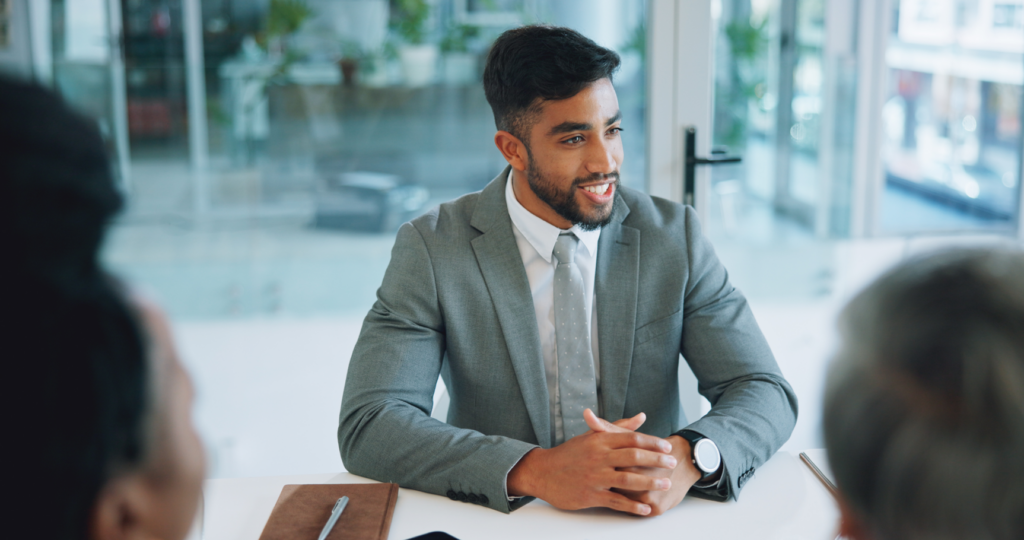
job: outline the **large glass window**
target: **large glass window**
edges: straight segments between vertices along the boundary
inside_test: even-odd
[[[809,400],[792,438],[819,441],[817,406],[836,313],[844,302],[882,269],[925,245],[938,246],[954,242],[940,235],[968,230],[1012,234],[1018,230],[1024,98],[1024,0],[722,0],[711,3],[716,20],[713,141],[719,154],[741,155],[744,162],[712,168],[704,226],[735,283],[747,296],[786,373],[803,400]],[[851,236],[912,236],[921,232],[933,237],[920,240],[893,238],[848,241]],[[879,77],[885,79],[884,96],[873,94]],[[876,149],[881,151],[877,171],[871,164]],[[892,7],[891,27],[874,23],[889,16]],[[784,369],[800,358],[797,370]]]
[[[705,227],[736,283],[754,300],[817,299],[829,293],[832,251],[815,228],[821,218],[817,208],[831,203],[839,189],[823,193],[818,189],[822,179],[820,156],[835,147],[822,132],[822,116],[834,102],[825,99],[824,23],[823,2],[819,0],[723,0],[716,24],[713,152],[742,156],[742,163],[712,168]],[[825,234],[843,235],[826,228]]]
[[[897,10],[886,58],[888,74],[881,139],[886,188],[881,203],[881,229],[886,232],[911,232],[961,229],[1015,231],[1019,214],[1022,138],[1021,126],[1024,76],[1024,2],[987,0],[968,2],[948,0],[903,0],[896,2]]]
[[[644,5],[642,1],[612,0],[595,9],[587,1],[475,2],[408,0],[272,1],[267,5],[211,1],[202,2],[202,38],[205,84],[206,133],[205,170],[195,174],[190,154],[184,59],[184,19],[180,2],[125,0],[123,7],[131,164],[131,212],[111,249],[112,258],[126,273],[160,291],[174,291],[166,299],[176,316],[209,318],[265,314],[363,313],[372,302],[398,225],[438,203],[481,188],[506,165],[493,145],[494,122],[479,79],[490,42],[506,28],[531,21],[569,25],[622,54],[623,64],[615,79],[626,128],[623,183],[643,190],[645,186]]]
[[[210,451],[212,476],[255,475],[339,470],[341,466],[334,437],[348,355],[383,276],[398,226],[442,202],[482,188],[506,166],[493,144],[494,123],[480,80],[489,45],[503,30],[531,22],[570,26],[622,55],[622,66],[614,77],[623,116],[625,156],[621,177],[624,185],[646,190],[646,2],[642,0],[345,0],[51,0],[55,88],[98,120],[108,138],[129,202],[106,247],[104,257],[115,270],[151,294],[170,312],[199,390],[197,419]]]
[[[855,28],[857,3],[828,0],[721,0],[716,56],[714,143],[744,157],[745,164],[714,170],[709,215],[727,237],[770,237],[774,231],[807,232],[820,239],[845,237],[852,234],[882,235],[965,231],[1017,232],[1021,196],[1021,123],[1024,95],[1024,1],[894,0],[875,4],[892,7],[891,27],[881,30],[889,43],[876,68],[875,57],[857,58],[858,40],[878,33]],[[880,150],[880,170],[853,160],[855,132],[879,119],[880,127],[867,143]],[[884,82],[884,97],[876,107],[867,85],[876,69]],[[852,171],[865,166],[865,172],[855,179]],[[856,110],[867,103],[873,110]]]

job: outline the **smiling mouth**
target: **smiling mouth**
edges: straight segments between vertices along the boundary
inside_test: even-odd
[[[605,194],[609,188],[610,183],[604,183],[606,184],[595,185],[582,187],[582,189],[594,194],[601,195]]]

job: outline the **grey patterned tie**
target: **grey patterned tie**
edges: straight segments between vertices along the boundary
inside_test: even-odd
[[[589,429],[583,418],[584,409],[590,408],[597,413],[596,381],[590,335],[590,321],[586,315],[585,302],[585,289],[582,274],[574,259],[579,240],[572,232],[559,234],[552,254],[557,261],[554,278],[554,311],[560,404],[563,423],[564,441],[581,434]]]

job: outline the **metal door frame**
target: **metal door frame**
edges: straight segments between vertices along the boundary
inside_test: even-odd
[[[879,210],[884,181],[881,153],[877,135],[881,132],[881,110],[885,100],[885,86],[886,82],[885,57],[892,20],[892,0],[860,0],[858,15],[857,42],[857,92],[852,193],[851,202],[851,237],[857,238],[877,236],[879,231]]]
[[[711,3],[706,0],[650,0],[648,13],[647,68],[648,77],[647,126],[648,190],[650,194],[682,203],[683,189],[685,129],[690,125],[697,129],[696,151],[704,156],[710,154],[713,101],[714,29]],[[686,417],[692,421],[702,416],[708,407],[697,391],[697,381],[686,363],[681,360],[679,367],[680,401]],[[708,167],[697,167],[695,201],[698,216],[702,221],[705,217],[710,179]]]
[[[202,20],[202,8],[199,0],[182,0],[183,18],[183,32],[186,84],[186,96],[189,122],[188,129],[189,152],[192,183],[192,208],[194,217],[202,217],[210,211],[210,200],[208,176],[209,172],[209,157],[204,50]]]
[[[797,33],[797,0],[780,0],[778,8],[779,40],[771,45],[775,47],[778,60],[776,77],[778,82],[777,91],[778,99],[775,111],[775,125],[774,150],[776,154],[774,173],[774,191],[772,203],[777,212],[783,213],[814,230],[817,213],[816,208],[824,203],[822,194],[818,192],[815,203],[809,203],[796,199],[792,194],[790,187],[792,180],[792,156],[793,146],[790,132],[793,125],[792,102],[795,94],[794,81],[797,57],[796,53]],[[819,164],[821,150],[819,149]]]
[[[683,200],[683,159],[684,131],[688,125],[697,129],[697,154],[710,154],[713,102],[714,25],[710,24],[712,18],[711,3],[704,0],[650,0],[648,15],[648,113],[647,155],[649,171],[648,188],[650,194],[678,202]],[[696,175],[696,207],[699,217],[704,218],[710,179],[707,168],[698,168]]]
[[[123,27],[121,5],[121,0],[107,0],[106,4],[107,18],[107,32],[110,44],[109,67],[111,86],[111,109],[118,168],[121,176],[122,188],[126,193],[131,193],[132,189],[127,110],[127,96],[123,39]]]

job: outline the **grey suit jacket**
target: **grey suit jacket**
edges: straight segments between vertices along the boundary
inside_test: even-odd
[[[505,495],[505,475],[531,448],[552,446],[546,381],[531,293],[505,201],[506,169],[483,190],[446,203],[400,228],[376,303],[367,315],[351,359],[341,409],[338,437],[342,460],[352,473],[509,512],[530,499],[508,502]],[[615,199],[612,218],[600,236],[595,283],[601,378],[601,411],[611,422],[644,411],[648,418],[640,431],[664,438],[686,427],[714,440],[721,450],[726,478],[717,498],[734,497],[756,468],[766,461],[789,436],[796,421],[797,399],[783,376],[741,293],[730,284],[727,273],[701,232],[693,209],[621,187]],[[680,407],[677,372],[680,353],[688,361],[713,409],[704,417],[689,425]],[[439,373],[451,394],[447,423],[431,418],[432,399]]]

